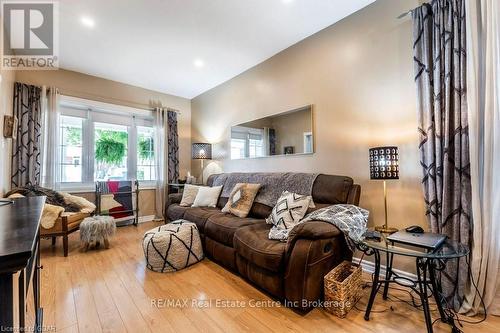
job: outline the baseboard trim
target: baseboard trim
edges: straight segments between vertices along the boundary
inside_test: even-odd
[[[138,218],[138,222],[139,224],[141,223],[150,222],[154,220],[155,219],[155,215],[149,215],[145,216],[141,216]]]
[[[353,257],[352,261],[354,262],[352,263],[360,264],[363,270],[364,271],[368,273],[374,273],[375,268],[375,264],[372,262],[363,259],[360,263],[360,258],[354,257]],[[393,272],[394,272],[400,276],[409,279],[416,281],[417,280],[417,276],[415,274],[407,272],[402,270],[396,269],[393,268]],[[381,265],[380,272],[380,276],[385,276],[386,270],[386,265]]]
[[[131,218],[123,220],[116,221],[116,225],[117,227],[121,227],[126,226],[133,225],[134,221],[134,219],[132,216]],[[155,220],[155,215],[148,215],[146,216],[140,216],[138,219],[137,223],[139,224],[147,222],[150,222]]]

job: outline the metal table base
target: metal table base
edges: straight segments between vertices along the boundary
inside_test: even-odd
[[[370,313],[372,309],[375,298],[381,286],[383,286],[383,298],[385,301],[388,297],[388,291],[390,283],[395,283],[401,286],[411,288],[420,298],[428,333],[433,333],[432,320],[429,305],[429,298],[434,297],[440,316],[442,322],[449,323],[453,323],[453,318],[447,316],[443,308],[443,302],[441,282],[437,277],[436,273],[445,269],[446,260],[420,257],[416,257],[416,264],[417,280],[415,281],[397,274],[392,269],[394,253],[389,252],[385,252],[387,266],[385,274],[385,279],[380,279],[381,259],[380,250],[358,244],[358,249],[368,255],[374,255],[375,261],[375,267],[371,292],[364,317],[367,322],[370,318]]]

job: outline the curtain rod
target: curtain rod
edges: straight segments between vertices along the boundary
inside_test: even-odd
[[[123,106],[127,106],[139,109],[150,111],[154,111],[157,107],[165,109],[169,111],[175,112],[180,115],[182,114],[181,111],[168,107],[164,107],[160,105],[156,107],[146,104],[139,103],[113,98],[103,96],[90,93],[81,93],[74,91],[63,89],[58,88],[60,94],[65,95],[70,97],[81,98],[85,99],[84,95],[90,97],[90,99],[95,98],[98,100],[96,101],[106,102],[112,104],[118,104]]]

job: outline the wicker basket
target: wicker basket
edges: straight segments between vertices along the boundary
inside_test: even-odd
[[[360,298],[362,293],[362,270],[361,266],[350,263],[352,262],[344,261],[329,272],[324,278],[324,287],[325,301],[324,306],[325,310],[343,319]]]

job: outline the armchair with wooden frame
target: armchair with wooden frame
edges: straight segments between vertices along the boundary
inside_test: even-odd
[[[80,225],[84,218],[88,217],[92,214],[87,213],[83,213],[79,212],[79,213],[64,214],[57,219],[53,227],[49,229],[46,229],[42,227],[40,229],[40,238],[52,238],[52,245],[56,245],[56,237],[63,237],[63,246],[64,256],[67,257],[69,245],[68,244],[68,236],[72,233],[78,230]]]

